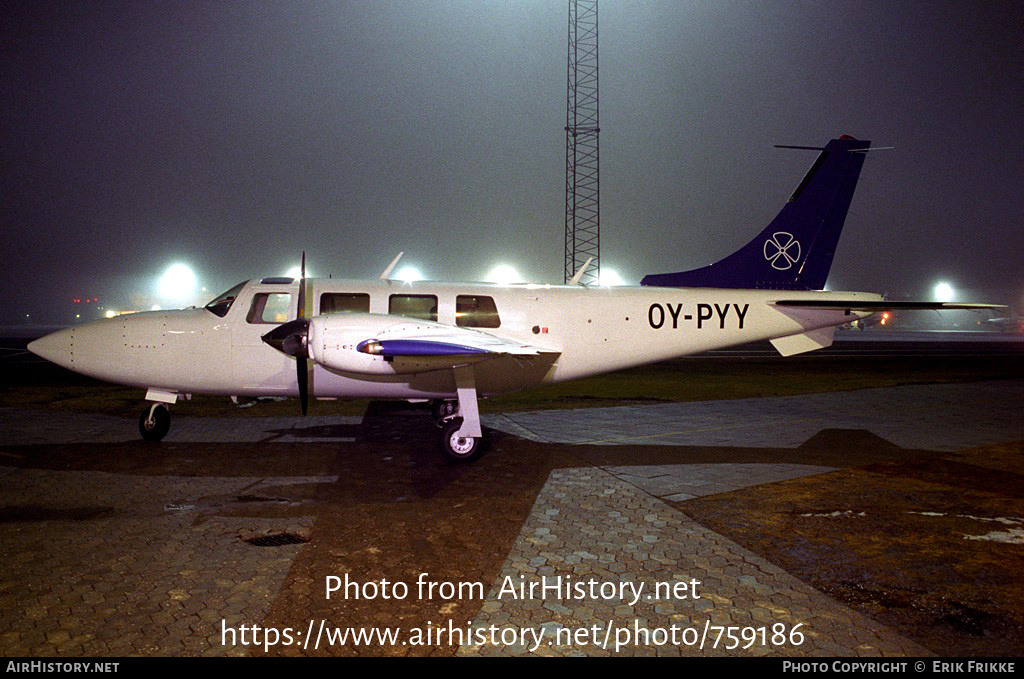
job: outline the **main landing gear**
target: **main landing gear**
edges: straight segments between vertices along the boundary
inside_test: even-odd
[[[436,400],[431,403],[431,412],[436,425],[440,428],[444,427],[445,422],[458,415],[459,411],[458,399],[448,399],[446,400]]]
[[[484,448],[478,408],[478,402],[472,366],[461,366],[453,369],[458,399],[435,401],[431,408],[435,421],[440,430],[439,445],[442,453],[452,462],[469,462],[481,457]]]
[[[484,442],[482,436],[466,436],[462,431],[464,423],[464,418],[460,416],[459,404],[457,400],[441,400],[431,403],[431,412],[439,433],[438,441],[441,452],[452,462],[469,462],[478,458],[483,454]]]
[[[456,417],[446,422],[442,428],[439,442],[442,451],[451,462],[468,462],[479,458],[483,451],[483,437],[464,436],[460,434],[463,424],[462,418]]]

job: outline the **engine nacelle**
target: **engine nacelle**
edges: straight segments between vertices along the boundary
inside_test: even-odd
[[[391,358],[376,354],[367,348],[370,340],[390,340],[412,338],[450,337],[456,329],[439,323],[383,314],[347,313],[321,315],[311,319],[308,332],[308,348],[310,359],[332,371],[360,374],[383,375],[408,374],[450,368],[454,360],[447,356],[404,356]],[[486,355],[475,357],[460,357],[457,362],[461,364],[483,359]]]

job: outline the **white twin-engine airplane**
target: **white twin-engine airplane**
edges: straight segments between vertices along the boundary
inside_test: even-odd
[[[480,454],[482,433],[477,398],[594,375],[767,338],[784,357],[831,345],[835,327],[886,309],[992,308],[988,305],[885,301],[876,293],[822,291],[869,143],[845,135],[817,149],[821,153],[778,216],[746,246],[715,264],[691,271],[647,276],[639,287],[598,288],[564,285],[403,282],[387,279],[395,262],[375,281],[306,279],[304,257],[302,278],[267,278],[240,283],[201,308],[124,315],[64,329],[32,342],[28,348],[37,355],[72,370],[98,379],[148,389],[139,427],[144,440],[159,441],[170,429],[169,403],[194,394],[298,396],[305,415],[308,399],[361,398],[431,401],[443,452],[453,460],[472,460]]]

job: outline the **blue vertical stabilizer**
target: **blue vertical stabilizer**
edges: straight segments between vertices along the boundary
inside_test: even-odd
[[[829,142],[820,152],[810,169],[786,204],[771,223],[753,240],[729,256],[711,265],[683,272],[647,275],[640,283],[646,286],[738,288],[759,289],[810,290],[823,289],[832,263],[835,251],[870,142],[844,135]]]

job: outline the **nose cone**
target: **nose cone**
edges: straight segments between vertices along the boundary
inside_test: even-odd
[[[68,328],[47,335],[28,344],[27,349],[42,358],[66,368],[73,369],[74,365],[74,328]]]

